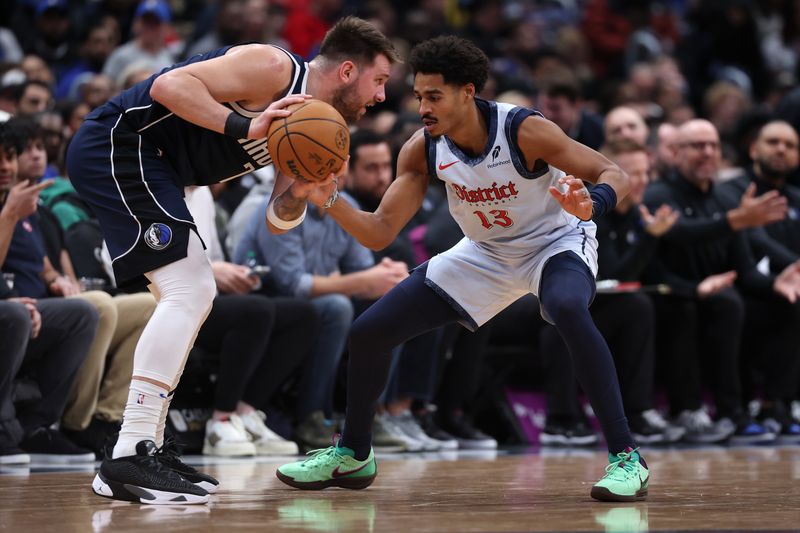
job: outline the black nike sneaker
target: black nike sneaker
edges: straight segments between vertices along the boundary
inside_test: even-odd
[[[99,471],[92,484],[93,491],[98,495],[114,499],[149,504],[194,504],[207,503],[209,498],[207,491],[185,479],[160,460],[159,450],[152,440],[142,440],[136,446],[136,455],[124,456],[113,460],[108,455],[102,462]]]

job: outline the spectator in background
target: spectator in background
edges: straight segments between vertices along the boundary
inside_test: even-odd
[[[73,40],[72,24],[69,15],[69,4],[67,0],[34,0],[35,7],[34,31],[25,31],[23,27],[15,27],[18,38],[26,54],[34,54],[40,57],[58,78],[64,70],[75,58],[75,44]]]
[[[629,140],[638,145],[644,147],[647,141],[649,133],[649,129],[641,114],[633,108],[625,106],[618,106],[609,111],[605,117],[603,126],[605,139],[605,143],[612,143],[625,139]]]
[[[61,429],[74,442],[101,457],[106,440],[118,431],[127,397],[125,390],[130,382],[135,346],[156,305],[155,299],[150,293],[123,294],[112,297],[96,287],[86,287],[78,283],[69,254],[65,247],[64,236],[50,211],[40,205],[40,218],[31,222],[31,234],[44,240],[46,256],[38,256],[35,250],[20,250],[27,242],[23,239],[12,240],[9,258],[14,260],[13,267],[21,279],[35,279],[34,273],[43,267],[42,276],[56,280],[44,292],[34,283],[20,284],[20,293],[29,297],[45,297],[48,290],[52,295],[70,296],[88,301],[96,310],[99,316],[97,330],[87,355],[76,377],[62,418]],[[21,148],[18,159],[18,180],[33,183],[41,180],[47,164],[41,129],[29,118],[14,118],[6,124],[9,137],[14,139]]]
[[[766,258],[770,274],[777,275],[800,260],[800,189],[786,183],[787,177],[797,171],[799,162],[798,135],[788,122],[774,120],[763,126],[750,147],[750,154],[753,164],[743,175],[720,186],[720,194],[725,197],[729,207],[737,205],[753,184],[758,195],[775,191],[787,200],[788,212],[785,219],[763,227],[750,230],[748,234],[757,259]],[[791,349],[792,343],[797,346],[798,340],[790,341],[782,346],[772,333],[766,339],[757,332],[769,330],[793,315],[793,310],[781,300],[766,306],[761,304],[755,311],[747,310],[750,326],[746,328],[744,342],[748,353],[768,352],[763,360],[753,361],[765,377],[764,396],[759,418],[766,426],[779,434],[779,440],[789,442],[800,441],[800,421],[791,415],[789,404],[796,398],[800,373],[800,352]],[[770,361],[769,354],[785,353],[788,348],[790,353],[784,360]]]
[[[654,180],[665,176],[674,170],[675,162],[675,155],[677,151],[676,141],[678,128],[675,125],[665,122],[658,126],[655,137],[655,148],[653,151],[654,164],[652,170]]]
[[[38,81],[43,83],[50,87],[54,85],[55,80],[53,72],[49,64],[44,59],[37,55],[33,54],[29,54],[25,56],[20,64],[20,67],[25,74],[27,80]]]
[[[33,80],[28,80],[18,87],[16,94],[16,115],[23,116],[28,116],[36,114],[52,108],[54,101],[50,87],[44,82]]]
[[[42,179],[48,179],[63,175],[64,165],[63,161],[64,149],[64,122],[61,114],[54,110],[48,110],[35,115],[35,120],[41,128],[42,140],[48,162]]]
[[[709,87],[704,96],[704,107],[705,115],[716,128],[724,142],[732,143],[736,126],[740,117],[749,110],[752,104],[749,95],[736,84],[729,81],[717,81]]]
[[[112,53],[117,43],[114,32],[107,24],[96,23],[86,30],[80,42],[79,57],[70,68],[61,75],[55,88],[55,97],[59,100],[67,99],[76,100],[78,96],[78,87],[90,76],[101,72],[106,61]]]
[[[687,429],[687,434],[707,431],[711,424],[701,407],[700,386],[701,354],[714,369],[711,375],[720,427],[730,431],[734,442],[761,442],[773,440],[775,435],[750,418],[743,408],[744,400],[739,365],[742,333],[745,322],[745,302],[741,290],[762,300],[782,298],[793,303],[800,292],[800,273],[793,265],[776,276],[766,276],[758,272],[745,232],[738,230],[784,219],[787,210],[786,201],[773,191],[755,198],[752,189],[742,199],[738,207],[726,210],[713,182],[720,165],[720,141],[714,125],[704,120],[692,120],[680,127],[678,133],[675,173],[653,184],[644,199],[650,210],[666,203],[682,213],[681,218],[661,239],[658,253],[660,281],[671,285],[677,297],[661,299],[659,307],[659,344],[670,358],[668,382],[672,409],[679,410],[678,422]],[[791,344],[797,330],[797,305],[792,305],[793,311],[771,326],[769,334],[782,349],[779,353],[764,355],[780,369],[800,343]],[[734,287],[734,279],[741,289]]]
[[[540,81],[539,92],[537,98],[537,106],[544,116],[555,123],[570,137],[576,141],[596,150],[602,146],[604,139],[602,118],[596,114],[584,108],[581,100],[580,87],[577,79],[571,71],[565,70]]]
[[[217,11],[214,21],[214,29],[189,46],[184,54],[186,58],[227,45],[243,42],[243,30],[246,23],[244,16],[244,0],[222,0],[218,3]]]
[[[92,76],[84,83],[79,88],[79,92],[80,100],[88,105],[91,110],[103,104],[116,93],[116,88],[113,80],[104,74],[97,74]]]
[[[172,65],[175,61],[175,57],[166,45],[166,38],[171,20],[171,14],[169,6],[164,0],[142,0],[136,10],[133,25],[134,39],[116,49],[108,58],[103,69],[103,74],[112,80],[117,80],[119,76],[127,65],[142,59],[148,60],[156,71]],[[95,107],[104,102],[96,102]]]
[[[2,306],[8,320],[14,321],[15,328],[0,337],[3,348],[0,353],[4,363],[0,372],[0,461],[25,462],[32,458],[47,462],[65,463],[94,461],[94,453],[75,445],[60,431],[50,428],[60,419],[76,375],[94,338],[98,317],[92,306],[85,301],[47,298],[39,300],[24,296],[11,305],[24,305],[24,313],[17,307]],[[45,254],[41,238],[34,232],[31,222],[36,213],[38,194],[47,184],[34,185],[17,179],[17,141],[10,137],[7,125],[0,125],[0,237],[0,266],[5,273],[17,272],[20,265],[37,254]],[[15,411],[11,401],[11,382],[21,367],[20,374],[32,378],[38,386],[41,398]],[[26,291],[19,291],[17,285],[27,285],[21,276],[15,276],[15,296]],[[10,296],[4,278],[0,290],[3,301]],[[4,320],[0,325],[4,329],[11,324]]]

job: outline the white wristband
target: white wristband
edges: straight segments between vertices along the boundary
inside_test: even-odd
[[[287,221],[280,218],[277,215],[274,211],[274,201],[268,204],[266,218],[276,228],[284,230],[289,230],[301,224],[306,216],[307,207],[304,207],[303,213],[296,219]]]

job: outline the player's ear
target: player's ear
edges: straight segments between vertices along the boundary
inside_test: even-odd
[[[353,61],[345,60],[339,66],[338,73],[341,80],[345,83],[349,83],[356,79],[358,74],[356,65]]]
[[[464,85],[463,89],[465,96],[470,97],[474,97],[475,95],[475,88],[474,84],[470,83],[466,83],[468,84]]]

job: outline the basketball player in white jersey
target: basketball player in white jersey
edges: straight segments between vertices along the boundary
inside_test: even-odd
[[[646,498],[649,472],[634,443],[625,418],[612,356],[587,310],[595,292],[594,278],[597,270],[597,245],[592,218],[612,209],[629,188],[627,175],[597,152],[571,140],[557,126],[535,111],[476,98],[488,77],[488,58],[470,41],[448,36],[428,40],[414,47],[409,62],[415,74],[414,90],[424,126],[401,149],[396,177],[375,213],[366,213],[324,193],[329,189],[308,187],[309,200],[328,207],[328,214],[363,244],[378,251],[390,243],[421,206],[431,176],[445,181],[450,209],[466,237],[455,246],[414,270],[410,276],[358,318],[351,331],[346,420],[343,436],[335,446],[319,452],[306,460],[281,466],[276,475],[287,484],[304,490],[328,487],[365,488],[378,474],[371,446],[371,425],[377,400],[384,387],[394,346],[436,327],[457,321],[474,330],[526,293],[538,294],[544,318],[555,324],[569,348],[577,376],[600,421],[608,443],[610,464],[604,477],[592,488],[591,495],[600,500],[632,501]],[[582,180],[596,184],[590,194]]]

